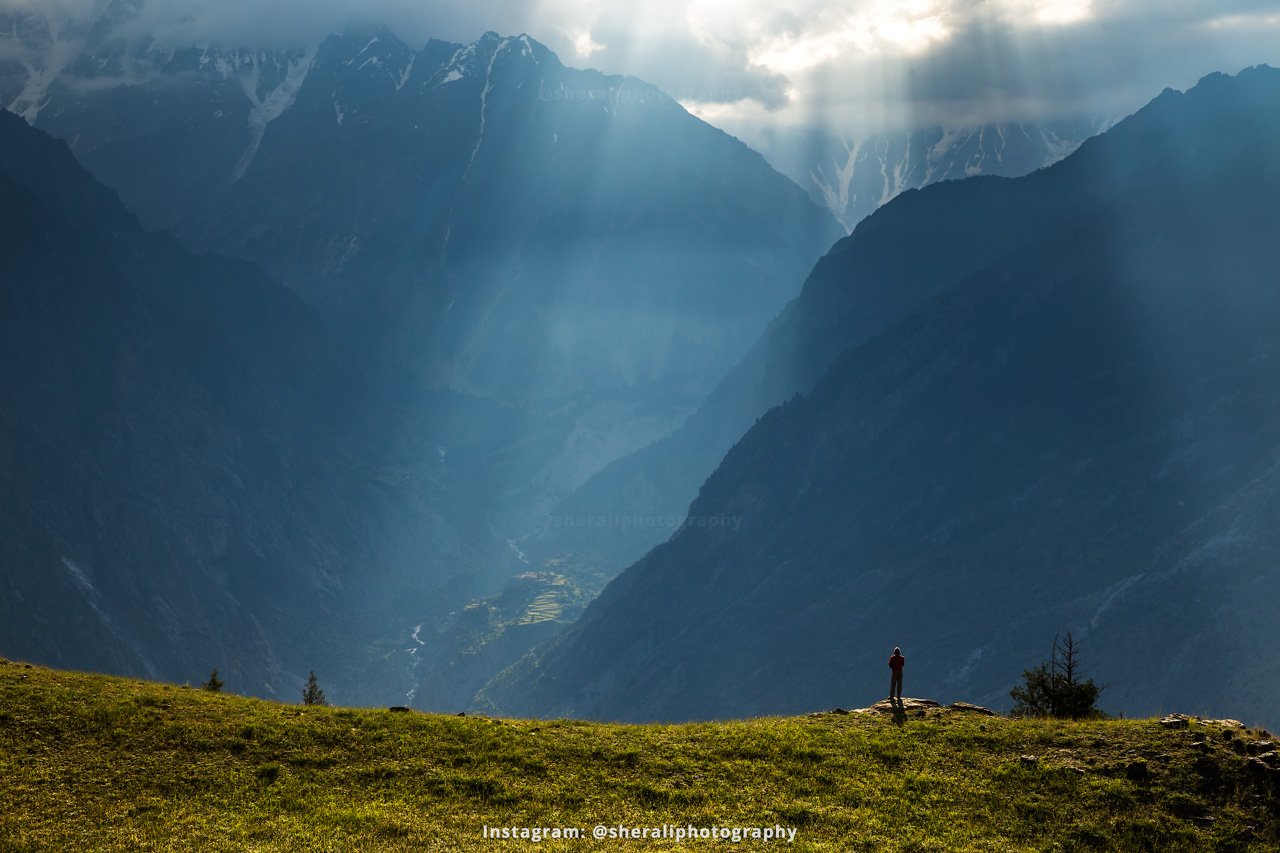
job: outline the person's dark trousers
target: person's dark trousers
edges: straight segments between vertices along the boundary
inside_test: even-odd
[[[903,673],[899,670],[891,671],[891,681],[889,694],[889,698],[897,698],[901,699],[902,695],[902,689]]]

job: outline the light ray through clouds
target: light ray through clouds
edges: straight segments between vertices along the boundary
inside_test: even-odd
[[[614,45],[626,46],[638,38],[617,25],[596,33],[596,41],[606,46],[591,57],[602,69],[636,73],[673,92],[693,112],[749,138],[753,127],[823,125],[867,130],[940,123],[1051,119],[1087,115],[1117,117],[1135,109],[1167,86],[1186,88],[1206,73],[1280,61],[1280,22],[1275,3],[1252,0],[1183,0],[1160,4],[1133,0],[1101,4],[1091,0],[851,0],[837,3],[799,0],[787,5],[700,0],[683,10],[668,3],[665,31],[647,30],[643,38],[682,47],[665,53],[664,64],[645,61],[651,52],[632,50],[618,53],[640,61],[614,66]],[[719,85],[689,84],[698,78],[715,80]]]
[[[524,32],[548,44],[566,64],[637,76],[662,88],[695,113],[750,140],[753,129],[826,125],[863,132],[958,121],[1038,120],[1086,115],[1113,117],[1129,112],[1166,87],[1185,88],[1210,71],[1234,72],[1247,65],[1280,62],[1280,5],[1274,0],[864,0],[794,0],[786,4],[756,0],[656,0],[641,4],[616,0],[274,0],[136,0],[146,8],[140,25],[174,40],[250,43],[316,41],[351,20],[384,22],[410,43],[433,37],[469,43],[488,29],[504,34]],[[105,0],[0,0],[0,7],[87,12],[105,6]]]

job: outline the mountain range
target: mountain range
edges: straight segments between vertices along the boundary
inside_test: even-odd
[[[677,429],[646,446],[609,463],[560,500],[521,544],[536,562],[571,558],[588,562],[609,578],[667,539],[685,520],[688,506],[729,449],[768,409],[810,389],[840,350],[878,334],[937,291],[962,279],[1007,243],[1043,225],[1040,219],[1021,221],[1021,211],[993,210],[990,219],[970,219],[961,202],[951,209],[955,219],[923,235],[897,231],[882,242],[872,262],[879,277],[898,282],[896,287],[846,294],[815,296],[786,305],[757,343]],[[895,136],[879,136],[845,150],[847,182],[871,180],[868,175],[892,176],[876,198],[885,202],[920,186],[1000,170],[1015,178],[1057,161],[1100,125],[1064,121],[1053,129],[994,125],[970,131],[929,130]],[[793,167],[825,157],[811,147],[791,162]],[[838,148],[842,142],[816,133],[810,139]],[[824,259],[812,273],[820,281],[829,274]],[[923,239],[932,249],[924,254],[912,249]],[[715,517],[694,519],[699,523],[713,524]]]
[[[1127,120],[921,131],[849,142],[816,135],[773,156],[804,188],[643,81],[569,68],[528,35],[409,46],[384,27],[352,26],[315,44],[270,48],[165,42],[139,29],[140,0],[107,0],[82,19],[9,8],[0,19],[0,211],[3,224],[0,408],[1,641],[5,653],[56,664],[187,681],[217,666],[241,691],[284,696],[315,668],[340,700],[629,720],[678,720],[795,712],[875,698],[887,648],[903,646],[916,690],[997,705],[1058,631],[1073,631],[1114,710],[1142,713],[1159,706],[1269,718],[1280,660],[1270,649],[1280,372],[1273,353],[1280,177],[1271,149],[1280,124],[1280,72],[1263,66],[1165,93]]]
[[[1003,706],[1021,671],[1039,662],[1057,632],[1073,629],[1110,710],[1146,714],[1167,705],[1235,711],[1274,723],[1279,660],[1270,641],[1280,577],[1275,568],[1280,367],[1273,342],[1280,309],[1276,223],[1280,221],[1280,173],[1271,149],[1280,127],[1280,71],[1265,67],[1205,78],[1185,93],[1169,91],[1056,165],[1020,179],[977,178],[906,192],[859,225],[818,264],[801,293],[753,352],[754,362],[819,379],[761,418],[734,446],[689,507],[690,518],[732,517],[735,526],[688,525],[623,572],[561,637],[508,671],[482,694],[505,712],[634,720],[701,719],[792,712],[880,695],[888,650],[901,645],[914,689]],[[923,233],[939,238],[914,252]]]
[[[327,339],[336,379],[324,392],[358,436],[387,444],[394,461],[374,467],[399,482],[457,496],[446,513],[465,517],[466,560],[443,533],[412,554],[432,564],[456,564],[456,583],[426,604],[414,595],[360,612],[379,627],[365,646],[399,643],[393,659],[412,661],[478,589],[494,592],[528,567],[506,543],[602,466],[673,430],[747,348],[841,231],[837,222],[744,144],[700,121],[643,81],[566,68],[533,38],[486,35],[469,45],[433,41],[413,50],[384,28],[354,26],[313,46],[267,49],[161,43],[133,26],[141,4],[114,0],[83,21],[10,11],[0,21],[0,92],[11,110],[65,142],[78,161],[138,216],[143,230],[171,230],[188,252],[238,258],[251,277],[280,281]],[[134,570],[139,576],[173,573],[170,563],[146,557]],[[394,528],[370,515],[354,525],[393,539]],[[385,563],[387,556],[345,556]]]
[[[923,291],[909,283],[900,294],[877,293],[848,304],[825,303],[804,322],[837,325],[848,336],[814,335],[796,326],[795,310],[813,310],[789,305],[763,336],[768,343],[751,350],[678,427],[649,445],[611,461],[562,498],[520,542],[536,562],[572,559],[590,564],[602,576],[611,577],[667,538],[684,522],[687,506],[732,445],[768,409],[809,388],[840,349],[874,334],[941,285],[968,271],[963,252],[950,255],[952,263],[929,270]],[[775,132],[761,137],[765,155],[851,230],[864,218],[901,193],[936,183],[984,175],[1020,177],[1057,162],[1115,122],[1085,119],[1034,124],[995,124],[953,128],[931,127],[909,132],[876,134],[859,140],[844,139],[828,131],[813,130],[800,135]],[[978,222],[961,228],[965,239],[985,245],[992,239],[1002,239],[1001,231]],[[908,269],[922,260],[885,256],[886,274]],[[961,247],[946,233],[925,237],[954,252]]]
[[[656,383],[704,393],[750,344],[838,233],[838,226],[747,146],[689,115],[667,96],[638,80],[565,68],[548,49],[527,36],[502,38],[490,32],[469,46],[432,40],[416,51],[384,28],[351,27],[313,47],[254,51],[158,44],[127,29],[131,5],[116,2],[91,31],[49,32],[42,18],[0,28],[23,38],[9,53],[73,56],[60,67],[10,63],[4,92],[22,91],[8,106],[71,145],[79,160],[150,227],[174,230],[189,247],[253,260],[316,307],[336,329],[429,382],[520,400]]]
[[[565,68],[548,49],[527,36],[502,38],[490,32],[469,46],[432,40],[415,51],[384,28],[355,26],[314,46],[266,50],[158,43],[129,27],[140,5],[115,0],[90,28],[28,16],[0,25],[9,36],[10,76],[0,91],[22,92],[9,106],[68,143],[80,161],[150,227],[172,229],[189,248],[250,259],[298,294],[392,387],[444,388],[519,407],[520,433],[541,436],[516,450],[493,448],[513,495],[497,513],[500,527],[516,532],[603,465],[671,431],[741,355],[796,289],[813,262],[840,234],[839,225],[747,146],[689,115],[667,96],[638,80]]]

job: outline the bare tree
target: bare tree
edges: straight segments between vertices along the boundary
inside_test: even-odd
[[[1049,660],[1032,669],[1024,671],[1024,684],[1013,688],[1009,693],[1016,703],[1012,711],[1013,716],[1039,716],[1076,719],[1102,715],[1095,705],[1098,696],[1104,688],[1096,685],[1092,679],[1083,680],[1080,662],[1080,647],[1069,630],[1063,640],[1055,635]]]

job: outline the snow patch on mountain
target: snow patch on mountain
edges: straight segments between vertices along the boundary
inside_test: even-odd
[[[493,70],[498,58],[511,40],[503,40],[491,55],[487,66],[484,86],[481,93],[478,138],[462,177],[463,182],[468,177],[481,148],[483,142],[486,124],[488,97],[493,88]]]
[[[47,102],[47,93],[50,86],[83,52],[86,41],[84,28],[76,26],[76,22],[56,7],[39,16],[16,13],[0,14],[0,60],[12,60],[21,65],[27,75],[22,91],[4,107],[20,115],[29,122],[34,122]]]
[[[282,79],[264,95],[259,96],[259,85],[262,66],[261,62],[250,63],[250,72],[239,78],[242,90],[252,103],[249,118],[250,142],[244,154],[233,171],[233,180],[240,180],[252,162],[268,125],[286,111],[294,102],[311,68],[317,49],[311,46],[305,53],[286,59],[287,69]]]
[[[1044,128],[1038,128],[1039,136],[1045,150],[1045,158],[1042,165],[1047,166],[1057,162],[1075,151],[1084,140],[1069,138],[1065,139],[1057,135],[1052,129]],[[1098,128],[1099,133],[1104,131],[1115,122],[1108,122]]]
[[[810,181],[819,191],[822,203],[830,210],[845,210],[850,204],[851,181],[859,145],[853,140],[843,145],[843,163],[834,154],[833,159],[835,166],[835,181],[829,182],[823,181],[820,172],[811,169],[808,174]]]
[[[402,90],[407,83],[409,79],[417,58],[417,53],[410,57],[409,61],[399,76],[396,82],[395,87],[397,91]]]
[[[810,134],[803,138],[775,140],[763,146],[763,152],[773,165],[803,186],[815,201],[825,205],[850,231],[867,215],[905,191],[940,181],[986,174],[1016,177],[1052,164],[1072,153],[1084,140],[1111,127],[1113,120],[1083,120],[1052,121],[1043,125],[993,124],[965,127],[937,127],[856,138],[827,133]]]
[[[56,79],[63,69],[55,65],[41,68],[22,63],[27,73],[27,82],[22,92],[6,107],[11,111],[16,112],[29,122],[34,122],[44,104],[48,87]]]

